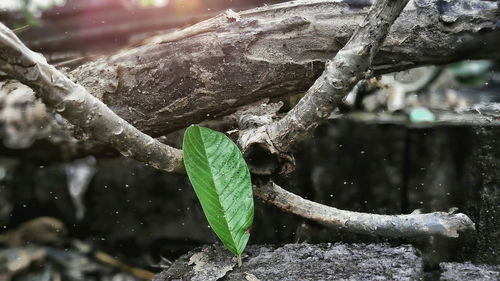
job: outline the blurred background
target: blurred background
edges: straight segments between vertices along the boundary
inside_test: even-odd
[[[353,234],[330,229],[256,201],[256,217],[250,244],[278,244],[300,242],[386,242],[394,245],[412,243],[422,251],[427,272],[433,272],[442,261],[467,261],[500,265],[500,209],[499,204],[500,162],[500,64],[495,61],[461,61],[450,65],[422,67],[373,79],[349,95],[347,102],[316,130],[315,137],[302,145],[296,155],[298,167],[295,172],[279,179],[292,191],[314,201],[344,209],[385,214],[442,211],[457,207],[475,222],[477,231],[454,239],[437,238],[391,239]],[[143,280],[160,271],[181,255],[203,244],[216,242],[186,177],[164,173],[119,155],[111,149],[82,152],[75,148],[75,139],[44,117],[46,109],[40,101],[15,91],[0,91],[0,244],[0,281],[9,280]],[[98,56],[110,54],[124,47],[134,46],[153,35],[189,25],[215,15],[228,8],[236,11],[283,1],[243,0],[67,0],[1,0],[0,5],[0,21],[12,28],[29,47],[44,54],[52,65],[71,69]],[[294,106],[301,95],[282,99],[285,110]],[[0,75],[0,85],[7,87],[7,77]]]

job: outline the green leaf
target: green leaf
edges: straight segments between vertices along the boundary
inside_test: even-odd
[[[494,68],[494,62],[487,60],[478,60],[474,61],[464,61],[456,63],[450,65],[449,68],[456,79],[459,82],[466,85],[479,87],[484,86],[487,81],[489,77],[488,73]]]
[[[252,224],[254,215],[254,207],[252,189],[249,170],[238,147],[227,137],[223,134],[201,126],[191,126],[185,131],[183,143],[183,157],[188,176],[200,202],[205,215],[213,230],[227,248],[233,253],[239,257],[243,251],[249,239],[249,229]]]

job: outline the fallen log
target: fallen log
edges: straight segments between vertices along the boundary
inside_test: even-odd
[[[365,16],[371,1],[298,0],[236,13],[229,11],[216,17],[179,31],[151,38],[140,47],[124,50],[110,57],[104,57],[83,65],[71,72],[71,76],[123,118],[144,132],[154,136],[159,136],[201,121],[230,113],[239,106],[260,100],[267,97],[274,98],[300,93],[308,89],[324,69],[324,62],[333,56],[346,43]],[[443,64],[462,59],[499,58],[500,29],[496,28],[499,10],[496,3],[476,0],[464,0],[449,2],[430,0],[411,2],[393,26],[384,44],[375,58],[372,68],[374,75],[407,69],[426,64]]]

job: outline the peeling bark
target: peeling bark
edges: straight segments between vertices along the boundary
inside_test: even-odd
[[[151,38],[142,46],[126,50],[112,56],[88,63],[71,72],[72,76],[119,115],[142,131],[154,136],[162,135],[198,122],[232,112],[239,106],[268,97],[273,98],[305,92],[323,71],[325,61],[333,57],[342,48],[365,17],[371,1],[300,0],[250,10],[237,13],[229,12],[179,31]],[[467,58],[499,58],[500,31],[496,26],[498,19],[498,9],[496,3],[476,0],[465,0],[446,2],[435,0],[412,1],[392,27],[387,39],[374,60],[372,67],[375,75],[411,68],[426,64],[440,64]]]

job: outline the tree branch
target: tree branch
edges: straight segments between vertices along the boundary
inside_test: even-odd
[[[458,231],[473,230],[475,229],[474,223],[464,214],[460,213],[455,214],[451,212],[437,212],[422,214],[392,215],[383,215],[357,212],[342,210],[317,203],[303,198],[285,190],[273,182],[269,182],[258,186],[254,186],[254,194],[263,200],[280,208],[285,211],[301,216],[308,219],[322,223],[328,226],[338,228],[357,233],[393,237],[408,237],[426,235],[439,235],[447,237],[458,237]]]
[[[332,111],[340,104],[342,100],[360,80],[369,76],[368,70],[372,63],[375,56],[387,35],[390,27],[408,2],[408,0],[398,1],[391,0],[385,1],[378,0],[373,6],[365,20],[348,42],[335,56],[332,60],[328,60],[323,73],[308,90],[305,95],[293,109],[287,113],[285,117],[267,126],[267,134],[277,150],[282,151],[287,151],[299,141],[309,135],[319,122],[329,117]]]
[[[375,56],[387,35],[391,26],[408,2],[408,0],[398,1],[376,1],[366,18],[348,42],[336,55],[333,59],[326,62],[325,69],[321,75],[309,89],[299,103],[280,120],[255,129],[244,131],[240,134],[239,143],[243,150],[244,154],[251,158],[262,158],[263,149],[270,155],[277,155],[282,159],[267,158],[271,161],[278,161],[283,162],[290,161],[290,152],[292,147],[307,136],[315,129],[319,122],[329,117],[332,111],[340,104],[342,100],[360,80],[369,76],[368,70],[372,63]],[[264,170],[268,167],[274,168],[280,166],[271,164],[267,161],[258,161],[266,167],[255,167],[255,164],[250,167],[254,172],[272,174],[274,170]],[[285,165],[285,169],[292,169],[291,165]]]
[[[255,156],[249,148],[256,146],[266,149],[268,153],[281,153],[290,149],[299,140],[307,135],[317,126],[318,122],[326,118],[356,84],[359,80],[363,78],[371,64],[375,55],[386,36],[390,27],[409,0],[381,0],[375,3],[363,23],[346,45],[339,51],[333,60],[327,62],[325,70],[297,105],[281,120],[253,129],[242,132],[239,140],[243,148],[251,153],[246,155],[250,158]],[[289,212],[329,225],[347,229],[353,232],[376,235],[400,237],[406,237],[420,235],[441,235],[451,237],[458,237],[458,231],[474,229],[474,223],[465,215],[440,212],[392,216],[360,213],[341,210],[316,203],[302,198],[281,188],[272,182],[254,188],[255,194],[264,200]]]
[[[25,47],[11,30],[0,24],[0,70],[5,72],[33,88],[37,90],[44,102],[53,108],[73,124],[83,129],[89,136],[112,145],[119,150],[126,156],[131,156],[158,169],[177,172],[183,172],[182,156],[180,151],[163,144],[141,132],[111,111],[108,107],[94,97],[82,86],[73,82],[63,74],[47,63],[43,57]],[[387,216],[363,214],[335,209],[303,199],[298,196],[285,191],[272,183],[261,187],[256,187],[255,191],[258,196],[279,207],[284,208],[296,214],[349,230],[364,233],[394,236],[411,236],[419,234],[436,234],[453,237],[457,236],[457,230],[473,229],[473,224],[466,215],[460,214],[446,216],[442,213],[435,213],[420,215]],[[372,47],[365,50],[372,58]],[[383,40],[379,35],[376,40]]]
[[[93,96],[82,86],[73,82],[61,72],[48,64],[43,56],[28,49],[17,37],[13,32],[0,22],[0,70],[21,81],[25,84],[37,90],[43,102],[54,109],[71,123],[82,129],[88,136],[105,143],[109,143],[124,155],[133,157],[138,160],[159,169],[171,172],[178,172],[183,170],[182,155],[181,151],[163,144],[140,131],[118,116],[102,102]]]

